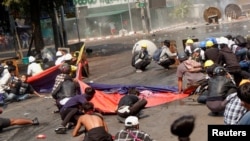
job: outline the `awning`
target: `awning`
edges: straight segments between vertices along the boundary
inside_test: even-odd
[[[97,13],[92,13],[85,17],[88,18],[99,17],[104,16],[108,16],[113,15],[120,14],[129,10],[115,10],[117,11],[112,11]]]

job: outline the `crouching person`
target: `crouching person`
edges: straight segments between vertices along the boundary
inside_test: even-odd
[[[237,92],[237,88],[233,81],[232,80],[228,75],[229,75],[223,67],[219,66],[215,68],[214,68],[212,77],[209,79],[208,84],[208,94],[206,102],[207,107],[210,109],[213,115],[217,115],[225,111],[225,106],[223,103],[227,96],[233,93]]]
[[[141,49],[140,51],[136,52],[134,52],[132,59],[132,66],[136,68],[136,72],[140,73],[141,72],[145,70],[147,66],[151,63],[151,59],[152,59],[149,54],[147,50],[147,44],[142,44]]]

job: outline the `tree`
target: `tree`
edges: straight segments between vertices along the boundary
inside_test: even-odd
[[[50,16],[52,20],[52,24],[55,25],[55,19],[56,17],[54,15],[54,8],[58,7],[63,4],[63,0],[4,0],[3,3],[6,7],[8,7],[12,12],[10,13],[22,13],[19,15],[28,15],[31,20],[32,32],[34,40],[35,49],[38,51],[39,51],[44,48],[44,43],[41,30],[40,17],[41,10],[47,12]],[[59,40],[55,34],[58,33],[58,27],[57,29],[54,25],[53,27],[54,35],[54,40],[56,44],[56,46],[59,46],[57,41]]]

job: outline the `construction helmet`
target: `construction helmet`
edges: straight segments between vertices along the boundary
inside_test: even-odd
[[[242,79],[239,85],[240,86],[246,83],[250,83],[250,80],[248,79]]]
[[[206,41],[202,41],[199,43],[199,47],[202,48],[206,48]]]
[[[204,68],[206,68],[213,65],[215,63],[211,60],[207,60],[204,64]]]
[[[140,46],[143,48],[147,48],[147,44],[145,43],[144,43]]]
[[[227,74],[226,70],[224,70],[226,69],[220,66],[219,66],[215,68],[213,72],[214,77],[215,75],[218,76],[222,76]]]
[[[186,44],[189,43],[189,44],[193,44],[194,43],[192,39],[188,39],[186,42]]]
[[[212,41],[210,40],[206,42],[206,47],[208,47],[208,48],[213,46],[214,45]]]

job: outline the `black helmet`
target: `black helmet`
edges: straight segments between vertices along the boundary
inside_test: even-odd
[[[234,40],[236,42],[234,43],[240,46],[246,46],[247,42],[246,38],[241,35],[237,35]]]
[[[213,72],[213,76],[221,76],[226,75],[227,72],[226,72],[225,68],[224,68],[220,66],[219,66],[215,68]]]
[[[184,53],[178,53],[178,59],[181,63],[182,62],[188,59],[188,56]]]

